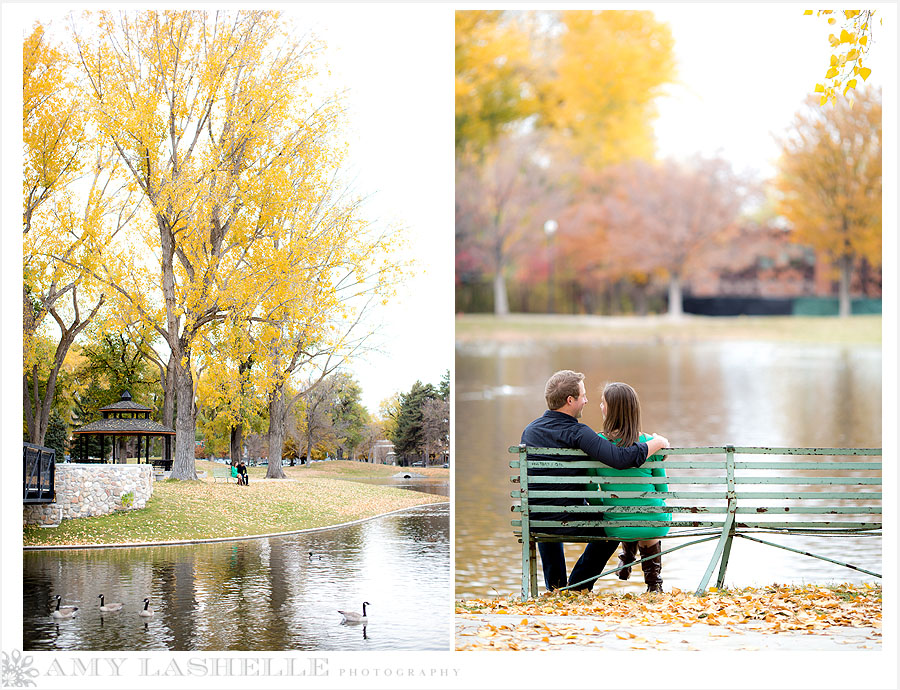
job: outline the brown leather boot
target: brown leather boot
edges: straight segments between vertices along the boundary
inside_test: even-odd
[[[619,565],[622,566],[616,573],[620,580],[629,580],[632,567],[627,565],[637,559],[637,549],[638,543],[634,541],[630,542],[622,542],[622,551],[619,555]]]
[[[656,555],[652,558],[641,563],[645,583],[647,586],[647,592],[652,592],[663,593],[661,573],[661,556],[657,555],[661,552],[661,542],[657,541],[653,546],[639,546],[641,558],[645,558]]]

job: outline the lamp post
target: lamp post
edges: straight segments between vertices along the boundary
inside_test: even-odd
[[[548,281],[548,313],[555,313],[554,300],[554,277],[555,251],[552,243],[553,237],[558,228],[558,224],[554,219],[550,219],[545,222],[543,227],[547,240],[549,262]]]

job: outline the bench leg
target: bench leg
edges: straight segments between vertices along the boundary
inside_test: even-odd
[[[536,542],[531,542],[529,549],[529,568],[530,588],[533,596],[537,596],[538,591],[537,568],[537,553]]]
[[[522,542],[522,571],[521,594],[521,601],[527,601],[529,592],[530,570],[529,557],[530,543],[523,529]]]
[[[733,541],[733,532],[729,530],[728,538],[725,544],[722,555],[717,580],[716,587],[720,589],[723,587],[728,561],[730,556],[730,552]]]
[[[729,513],[724,524],[722,533],[718,541],[711,560],[698,588],[694,594],[699,597],[703,595],[711,578],[715,566],[725,551],[726,543],[730,547],[732,536],[732,530],[734,522],[734,513]],[[722,572],[723,577],[725,572]]]

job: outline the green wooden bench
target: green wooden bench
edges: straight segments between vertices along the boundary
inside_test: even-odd
[[[665,539],[688,538],[692,540],[661,551],[661,555],[716,539],[716,548],[695,593],[699,596],[705,592],[718,563],[717,587],[722,588],[734,537],[745,539],[831,562],[880,578],[881,574],[850,564],[766,540],[756,535],[796,535],[876,537],[882,536],[881,449],[861,448],[771,448],[730,446],[666,449],[666,460],[647,462],[643,467],[665,467],[669,491],[598,491],[598,477],[587,476],[587,469],[606,466],[587,458],[581,450],[536,448],[519,445],[508,448],[519,457],[509,464],[519,472],[510,479],[520,487],[510,495],[519,501],[511,509],[520,516],[511,523],[522,545],[522,599],[537,594],[537,541],[594,542],[601,537],[549,534],[547,527],[671,526]],[[663,498],[666,502],[666,509],[655,506],[531,505],[531,498]],[[604,513],[658,513],[662,511],[673,514],[671,522],[626,519],[604,520]],[[528,476],[528,468],[562,468],[581,468],[583,476]],[[556,491],[531,489],[528,484],[584,484],[584,491]],[[645,477],[615,477],[615,485],[653,482]],[[545,513],[568,513],[565,521],[547,520]],[[600,578],[618,570],[619,564],[600,573]],[[797,461],[790,456],[823,456]],[[772,456],[737,460],[736,456]],[[534,456],[562,456],[554,459]]]
[[[233,480],[236,484],[236,478],[233,478],[231,474],[231,465],[227,465],[223,467],[214,467],[211,472],[215,484],[220,481],[228,482]]]

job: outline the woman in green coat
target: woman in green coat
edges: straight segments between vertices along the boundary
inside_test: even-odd
[[[633,388],[627,384],[616,382],[605,385],[601,401],[601,410],[604,416],[604,431],[600,435],[621,446],[629,446],[652,437],[640,431],[641,419],[639,398]],[[622,541],[623,551],[619,558],[621,566],[636,560],[636,551],[640,550],[641,558],[654,557],[645,561],[641,565],[648,592],[662,592],[660,545],[659,537],[665,536],[670,528],[666,526],[638,526],[606,527],[606,533],[610,538]],[[661,468],[646,468],[642,466],[622,470],[606,467],[589,470],[590,475],[612,479],[619,477],[648,477],[648,483],[601,483],[600,490],[608,492],[668,491],[668,486],[664,481],[660,483],[654,480],[665,479],[665,470]],[[665,506],[664,500],[649,498],[599,498],[588,500],[592,505],[620,506]],[[671,521],[671,513],[606,513],[603,518],[610,520]],[[622,567],[618,572],[620,579],[629,579],[631,567]],[[664,460],[664,455],[653,455],[648,460]]]

